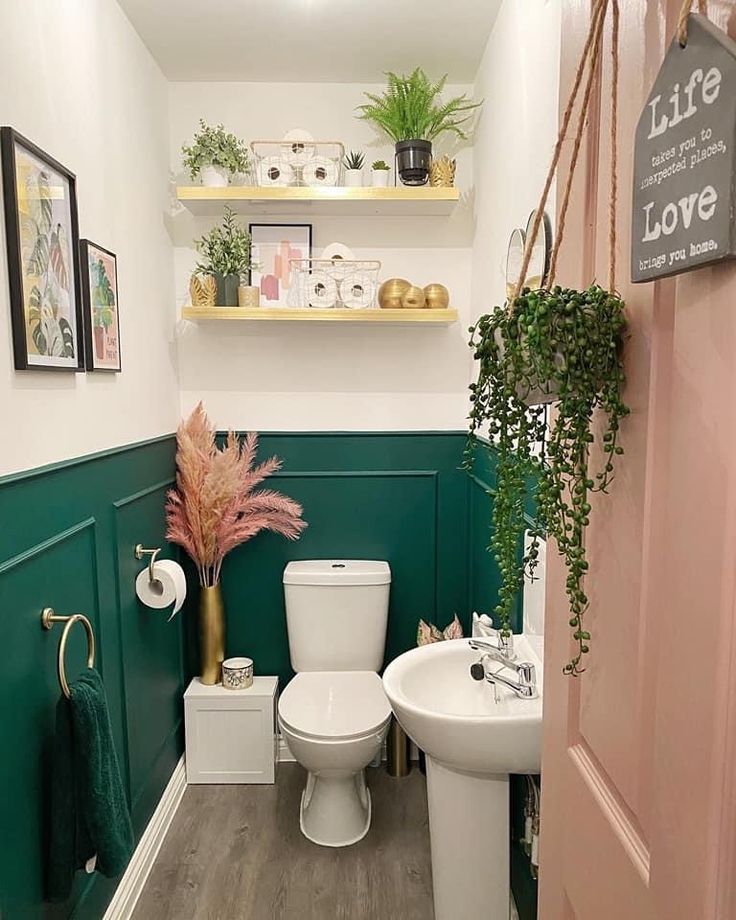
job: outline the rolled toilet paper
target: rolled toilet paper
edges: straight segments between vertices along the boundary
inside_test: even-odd
[[[293,167],[282,157],[273,155],[265,157],[258,162],[257,168],[258,186],[287,186],[293,183],[294,178]]]
[[[153,609],[163,609],[174,604],[169,621],[180,611],[186,597],[186,580],[184,572],[179,564],[171,560],[161,560],[154,563],[153,569],[154,581],[150,580],[148,565],[141,570],[136,579],[136,593],[139,600],[145,605]]]
[[[313,271],[310,277],[307,291],[309,307],[318,308],[334,308],[337,303],[338,296],[337,283],[334,278],[325,271]]]
[[[304,165],[302,171],[302,177],[307,186],[313,187],[324,186],[336,186],[338,182],[339,170],[339,163],[327,157],[321,156],[316,156]]]
[[[345,307],[350,308],[369,308],[374,305],[376,290],[376,283],[368,273],[359,271],[347,272],[340,284],[340,297]]]

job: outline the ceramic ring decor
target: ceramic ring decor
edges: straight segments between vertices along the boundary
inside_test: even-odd
[[[236,690],[248,689],[253,683],[253,662],[250,658],[244,657],[234,657],[223,660],[222,667],[222,684],[225,689]]]
[[[510,235],[507,252],[505,278],[506,284],[507,297],[511,297],[516,287],[518,281],[524,254],[525,240],[525,232],[519,228],[515,228]]]

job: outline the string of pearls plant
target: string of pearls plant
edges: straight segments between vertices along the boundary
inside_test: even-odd
[[[619,443],[619,422],[630,412],[621,395],[624,379],[621,352],[625,329],[624,305],[619,296],[595,284],[582,292],[557,286],[548,291],[524,288],[510,306],[497,307],[470,328],[470,345],[479,364],[477,380],[471,386],[470,437],[465,465],[471,464],[478,435],[487,434],[496,451],[496,489],[492,514],[493,534],[490,547],[499,565],[502,583],[495,612],[504,634],[510,634],[512,612],[527,573],[533,577],[538,557],[539,538],[544,534],[553,537],[567,568],[566,586],[575,651],[564,671],[571,676],[583,673],[582,661],[590,647],[590,634],[583,624],[589,601],[582,583],[588,568],[584,538],[591,511],[590,497],[593,492],[606,492],[613,478],[615,458],[624,452]],[[527,496],[534,494],[538,511],[528,550],[523,554],[524,507]],[[544,404],[556,402],[549,424]],[[595,410],[600,410],[602,425],[594,424]]]

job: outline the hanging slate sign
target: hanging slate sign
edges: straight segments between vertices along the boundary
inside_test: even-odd
[[[632,282],[642,282],[677,274],[736,256],[736,43],[701,15],[689,15],[687,44],[682,48],[677,37],[672,42],[637,125],[635,144],[632,232]]]

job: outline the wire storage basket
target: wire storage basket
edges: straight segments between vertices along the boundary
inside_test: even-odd
[[[334,308],[365,309],[375,308],[381,262],[377,260],[354,260],[296,259],[290,261],[289,307],[330,309]]]
[[[250,146],[253,153],[253,172],[257,186],[270,187],[333,187],[341,185],[342,177],[342,160],[344,153],[344,145],[340,142],[322,141],[313,141],[298,139],[277,141],[253,141]]]

